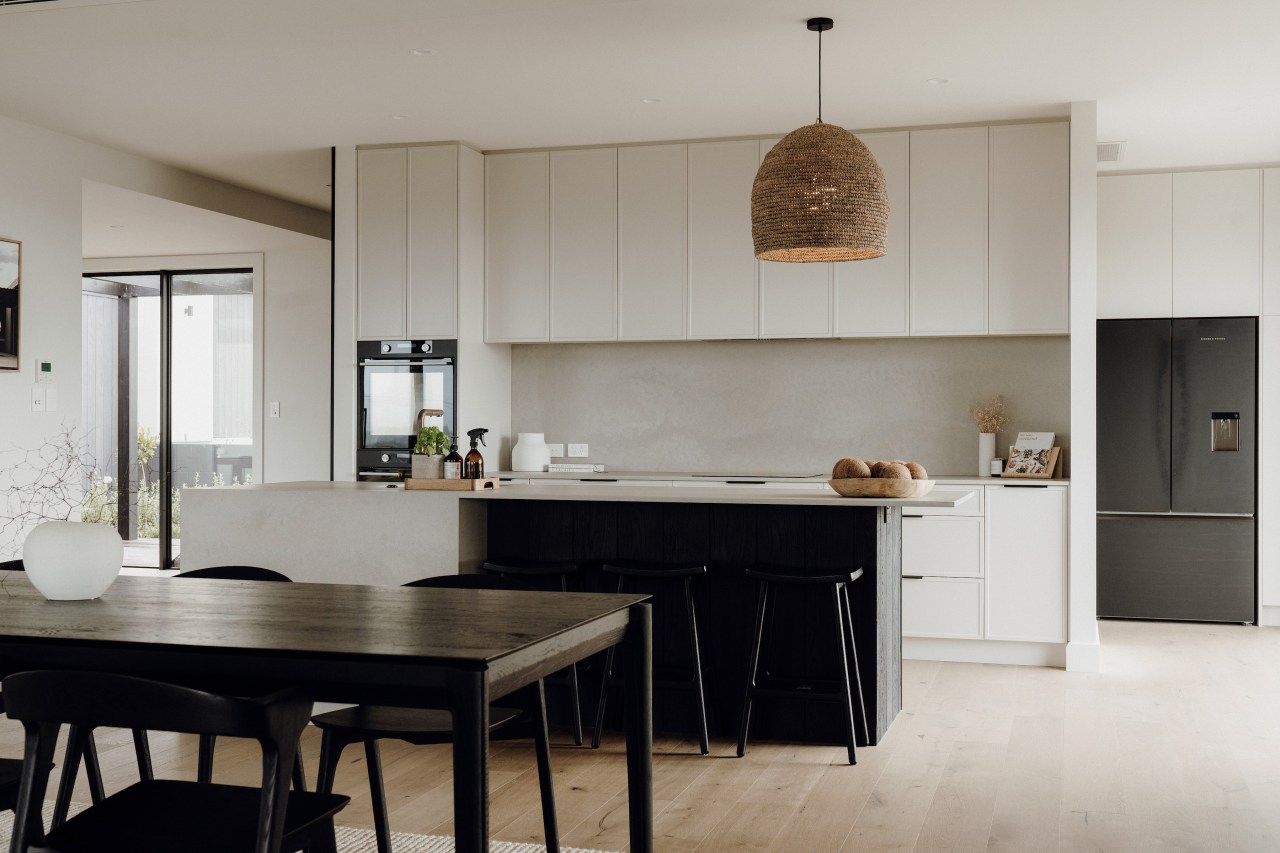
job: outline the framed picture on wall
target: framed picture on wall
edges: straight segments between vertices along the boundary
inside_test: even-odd
[[[19,369],[19,317],[21,270],[21,241],[0,236],[0,370],[10,370],[15,371]]]

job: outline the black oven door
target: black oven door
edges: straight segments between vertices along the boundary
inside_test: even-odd
[[[365,359],[360,362],[361,417],[359,427],[359,450],[364,451],[411,451],[417,439],[417,415],[421,409],[443,410],[443,416],[429,416],[422,426],[437,426],[452,438],[456,433],[454,367],[452,359],[405,359]]]

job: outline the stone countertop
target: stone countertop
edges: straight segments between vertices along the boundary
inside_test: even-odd
[[[602,483],[597,485],[571,486],[510,485],[493,491],[450,492],[464,499],[491,500],[531,500],[731,504],[848,507],[894,506],[901,507],[954,507],[974,498],[971,491],[936,489],[921,498],[846,498],[831,491],[757,488],[737,489],[730,487],[703,489],[669,486],[612,486]]]
[[[500,471],[488,475],[508,479],[602,481],[618,480],[639,481],[676,481],[713,482],[734,480],[749,481],[764,481],[784,483],[800,483],[825,484],[830,476],[826,473],[811,475],[745,474],[726,474],[718,473],[625,471],[598,473],[576,472],[524,472]],[[1024,483],[1046,483],[1068,485],[1068,479],[1036,480],[944,474],[929,477],[939,483],[973,486],[1013,482]]]

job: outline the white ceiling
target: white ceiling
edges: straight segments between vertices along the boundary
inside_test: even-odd
[[[1280,3],[1275,0],[968,0],[443,0],[62,0],[0,9],[0,113],[313,206],[328,207],[328,148],[333,145],[439,140],[462,140],[483,150],[780,133],[815,119],[816,38],[802,22],[816,13],[836,18],[836,28],[825,36],[825,120],[858,129],[1062,116],[1072,100],[1097,100],[1100,140],[1128,140],[1123,170],[1280,162],[1280,48]]]

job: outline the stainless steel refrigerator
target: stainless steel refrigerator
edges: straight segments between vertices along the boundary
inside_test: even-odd
[[[1109,617],[1253,623],[1255,619],[1256,550],[1257,318],[1098,320],[1097,363],[1098,513],[1097,518],[1097,613]]]

